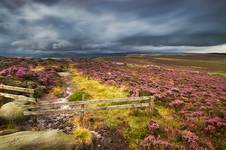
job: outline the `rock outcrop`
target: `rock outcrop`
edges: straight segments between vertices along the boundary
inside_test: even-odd
[[[62,132],[60,132],[56,130],[50,130],[48,131],[26,131],[18,132],[11,134],[0,136],[0,150],[63,150],[68,149],[72,150],[73,149],[77,149],[77,145],[76,145],[74,137],[70,135],[68,135]]]

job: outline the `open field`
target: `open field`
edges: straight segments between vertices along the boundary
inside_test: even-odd
[[[145,63],[150,63],[160,65],[176,66],[176,67],[180,66],[185,67],[189,69],[200,69],[208,71],[211,73],[213,73],[225,75],[226,71],[226,66],[225,68],[226,60],[226,55],[221,54],[172,54],[168,55],[166,54],[162,55],[156,54],[152,54],[154,55],[129,55],[126,59],[126,61],[131,61]]]
[[[0,122],[0,131],[11,130],[22,131],[26,130],[31,131],[37,131],[49,129],[57,129],[75,138],[76,144],[81,144],[80,149],[129,149],[133,150],[142,149],[163,149],[167,150],[176,149],[207,150],[224,149],[225,145],[226,115],[225,108],[226,94],[226,56],[214,54],[202,54],[148,55],[132,55],[117,57],[102,57],[90,59],[44,59],[12,58],[0,57],[0,80],[2,84],[34,89],[36,93],[34,96],[41,107],[46,103],[63,102],[72,102],[85,100],[123,98],[136,96],[156,96],[154,111],[151,113],[145,108],[102,110],[84,113],[84,119],[82,122],[78,114],[57,113],[40,116],[24,118],[22,122],[14,119],[7,120],[4,116],[1,110],[8,102],[13,100],[1,97]],[[105,103],[97,105],[102,106],[110,106],[114,104]],[[65,105],[62,109],[69,107]],[[10,93],[13,94],[22,94],[20,93]]]

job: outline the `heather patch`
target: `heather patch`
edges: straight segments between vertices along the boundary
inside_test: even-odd
[[[141,67],[137,66],[129,67],[125,64],[119,66],[117,63],[112,63],[106,59],[102,60],[82,61],[77,64],[77,69],[88,77],[99,81],[100,82],[119,87],[125,87],[129,92],[130,96],[153,95],[164,104],[164,107],[157,107],[158,113],[153,119],[155,121],[164,128],[175,128],[181,130],[190,130],[199,135],[204,139],[212,138],[211,144],[217,147],[218,143],[213,136],[218,137],[221,137],[223,133],[221,129],[213,130],[217,127],[216,123],[209,124],[205,123],[210,115],[214,117],[223,116],[225,107],[224,102],[226,99],[225,93],[226,85],[226,79],[221,76],[211,76],[205,71],[195,71],[183,68],[183,69],[170,69],[165,66],[147,65]],[[211,136],[205,131],[211,131],[218,134]],[[225,119],[222,119],[220,125],[225,124]],[[217,141],[221,141],[224,139],[220,138]]]
[[[12,79],[13,80],[17,80],[25,82],[30,81],[37,81],[35,82],[39,85],[47,86],[45,87],[50,88],[56,85],[57,79],[59,82],[59,77],[57,74],[56,70],[53,68],[44,68],[40,70],[34,71],[31,68],[31,66],[27,67],[17,66],[13,66],[8,68],[7,68],[0,71],[0,75],[7,78],[6,80]]]

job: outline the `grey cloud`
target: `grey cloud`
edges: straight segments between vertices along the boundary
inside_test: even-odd
[[[114,51],[120,50],[127,51],[132,51],[124,47],[133,47],[147,45],[160,46],[158,45],[179,46],[183,45],[192,46],[206,46],[217,45],[226,43],[226,19],[224,15],[226,14],[226,1],[222,0],[170,0],[103,0],[34,0],[28,1],[22,0],[2,0],[0,3],[0,38],[1,49],[18,50],[65,51],[92,51],[99,50],[103,51],[107,50]]]

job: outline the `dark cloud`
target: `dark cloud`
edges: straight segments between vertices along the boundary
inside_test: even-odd
[[[121,39],[120,42],[121,42],[125,45],[150,45],[157,46],[161,45],[176,46],[184,45],[201,46],[205,46],[218,45],[225,44],[226,40],[226,34],[221,34],[208,33],[204,34],[200,34],[182,35],[176,35],[158,36],[135,36]]]
[[[203,46],[222,45],[226,43],[226,1],[224,0],[145,0],[57,0],[0,0],[0,41],[1,49],[7,50],[24,50],[57,51],[85,51],[83,52],[107,51],[111,52],[116,51],[130,51],[134,50],[139,51],[139,47],[149,46]]]

